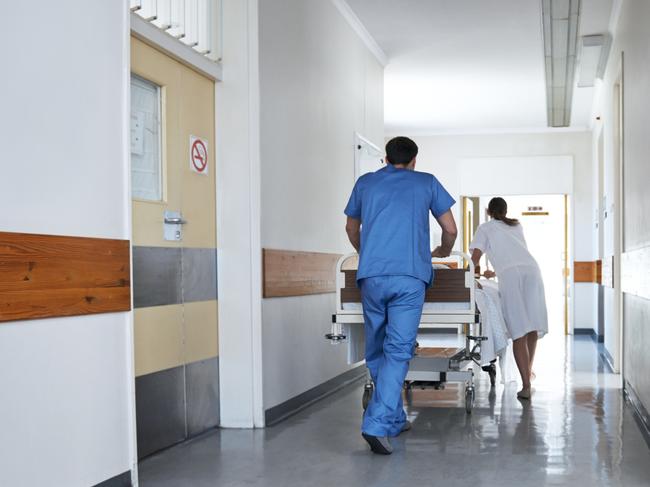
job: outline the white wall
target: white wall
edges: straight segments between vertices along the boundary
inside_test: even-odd
[[[573,194],[573,156],[556,155],[552,156],[524,156],[464,158],[460,160],[460,195],[484,195],[489,184],[490,194],[501,195],[565,194]],[[536,174],[540,177],[530,177]],[[507,175],[502,177],[497,175]]]
[[[594,205],[597,209],[604,203],[604,207],[599,210],[604,212],[602,224],[597,233],[597,239],[602,233],[603,245],[601,259],[610,261],[615,252],[615,227],[618,209],[614,205],[616,199],[615,184],[615,165],[613,155],[614,146],[613,139],[613,125],[600,122],[594,128],[592,140],[593,144],[593,163],[594,173],[598,174],[599,168],[598,153],[599,135],[603,134],[604,163],[603,167],[604,177],[604,201],[598,201],[599,195],[595,194]],[[618,373],[621,369],[621,335],[617,319],[621,304],[617,300],[617,294],[611,286],[604,286],[603,293],[603,324],[604,346],[612,360],[612,365]],[[611,120],[613,116],[612,105],[613,99],[611,91],[613,83],[609,82],[606,86],[600,85],[601,95],[599,113],[606,113],[607,120]],[[620,51],[618,51],[618,60],[613,48],[609,66],[616,65],[615,70],[610,67],[609,72],[619,72],[620,64]],[[594,184],[599,184],[596,178]],[[598,218],[597,213],[594,220]]]
[[[11,2],[3,5],[4,26],[0,31],[0,55],[4,69],[0,80],[0,167],[0,231],[7,231],[129,239],[130,231],[128,180],[128,11],[126,2],[71,0],[64,2]],[[10,486],[62,485],[88,487],[131,469],[135,462],[131,322],[128,312],[101,315],[0,324],[0,432],[0,484]]]
[[[603,136],[604,207],[605,215],[601,229],[603,241],[603,258],[609,260],[612,256],[621,251],[616,244],[616,227],[620,209],[616,203],[617,195],[616,187],[617,183],[614,132],[614,84],[622,74],[622,55],[621,36],[616,36],[610,54],[605,79],[598,85],[599,97],[599,103],[596,110],[602,119],[595,125],[592,141],[594,149],[593,153],[594,157],[593,164],[596,171],[599,165],[597,149],[599,135]],[[606,286],[603,293],[604,307],[604,322],[605,348],[613,360],[614,369],[621,371],[622,360],[621,353],[622,340],[618,317],[621,304],[617,299],[617,293],[611,287]]]
[[[261,307],[260,185],[259,132],[259,101],[257,0],[223,0],[223,81],[216,84],[217,196],[217,223],[219,306],[220,423],[222,427],[263,427]]]
[[[383,69],[330,0],[279,0],[274,2],[260,2],[260,63],[262,183],[262,246],[268,248],[341,253],[351,251],[344,229],[345,219],[343,211],[354,182],[354,131],[358,132],[383,147]],[[335,308],[334,293],[308,297],[264,299],[263,304],[264,407],[268,409],[348,370],[344,347],[333,348],[322,336],[329,331],[332,314]]]
[[[604,255],[609,256],[616,253],[615,224],[618,212],[623,212],[623,248],[624,253],[650,248],[650,193],[646,187],[650,177],[648,128],[650,124],[650,105],[647,94],[647,88],[650,82],[650,32],[647,27],[647,20],[650,16],[650,4],[646,2],[619,1],[614,3],[621,15],[611,27],[614,32],[614,40],[605,77],[600,88],[600,104],[598,112],[602,119],[594,134],[594,147],[602,129],[604,144],[604,159],[605,191],[609,216],[604,223]],[[647,372],[650,367],[647,351],[650,344],[648,321],[650,314],[650,290],[645,289],[645,296],[626,294],[623,301],[623,340],[621,344],[617,317],[618,311],[615,292],[605,288],[605,347],[613,357],[616,366],[621,366],[625,380],[632,386],[646,408],[650,408],[650,376]],[[615,146],[614,85],[623,73],[624,104],[623,142],[624,152],[623,204],[621,209],[615,205],[616,200],[616,151]],[[647,274],[648,262],[638,262],[638,266],[625,270],[632,280]],[[621,288],[626,289],[627,283],[623,280]]]
[[[573,260],[587,261],[596,259],[594,249],[595,229],[593,223],[592,148],[591,132],[557,132],[555,133],[456,135],[419,136],[414,138],[420,149],[417,161],[417,169],[435,174],[457,200],[466,191],[476,191],[480,194],[494,194],[494,188],[509,194],[525,194],[532,190],[548,193],[550,188],[557,188],[551,192],[560,192],[572,189],[573,219]],[[575,284],[573,301],[575,313],[573,323],[576,328],[597,328],[596,286],[592,284]],[[573,162],[573,188],[568,187],[563,179],[570,175],[571,171],[557,166],[561,161],[554,156],[569,156],[565,160],[567,165]],[[477,168],[482,158],[486,163],[495,162],[498,169],[491,175]],[[528,181],[522,181],[521,165],[526,164]],[[457,221],[461,221],[461,206],[456,204],[455,215]],[[507,170],[509,163],[520,179],[512,178]],[[437,231],[433,238],[439,238]]]

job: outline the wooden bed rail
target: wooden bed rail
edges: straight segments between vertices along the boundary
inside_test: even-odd
[[[470,301],[470,289],[466,287],[466,276],[467,270],[459,269],[436,269],[434,281],[433,285],[427,289],[425,296],[425,302],[431,303],[440,302],[466,302]],[[341,289],[341,303],[356,303],[361,302],[361,294],[356,282],[356,270],[343,270],[345,277],[345,287]]]

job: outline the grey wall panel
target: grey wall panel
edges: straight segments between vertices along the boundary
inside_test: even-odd
[[[186,365],[186,384],[188,435],[194,436],[219,425],[219,366],[218,357],[209,359],[192,363]]]
[[[624,293],[624,361],[624,371],[625,379],[631,384],[644,407],[650,410],[650,373],[650,355],[647,348],[650,343],[650,300]]]
[[[184,366],[178,367],[142,376],[136,378],[136,413],[137,425],[138,457],[142,458],[152,453],[186,439],[184,377]]]
[[[133,247],[133,282],[134,304],[135,308],[181,303],[181,248],[145,247]]]
[[[605,324],[604,301],[604,288],[601,284],[598,287],[598,302],[597,306],[598,312],[597,314],[598,318],[598,333],[599,337],[604,337]]]
[[[183,296],[184,302],[203,301],[217,299],[217,264],[216,249],[206,249],[184,248],[182,252]]]
[[[94,487],[132,487],[131,476],[131,471],[126,471],[119,475],[115,476],[100,483],[95,485]]]

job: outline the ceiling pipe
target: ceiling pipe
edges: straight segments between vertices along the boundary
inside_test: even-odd
[[[571,122],[571,112],[576,65],[578,42],[578,32],[581,4],[581,0],[542,0],[542,19],[545,65],[547,105],[547,119],[549,127],[569,127]]]

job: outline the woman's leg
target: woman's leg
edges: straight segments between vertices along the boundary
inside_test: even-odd
[[[527,336],[523,336],[513,341],[513,349],[515,360],[521,376],[523,384],[523,388],[521,392],[529,391],[531,386],[530,381],[530,358],[529,354]]]
[[[533,364],[535,356],[536,348],[538,337],[538,331],[534,331],[526,334],[528,348],[530,368],[531,375],[533,375]]]

